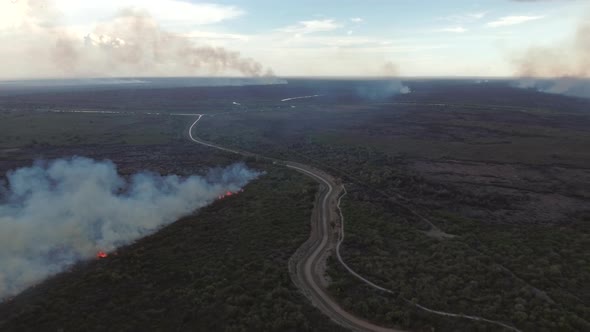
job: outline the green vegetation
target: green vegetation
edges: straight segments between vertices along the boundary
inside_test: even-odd
[[[505,322],[525,331],[590,331],[590,236],[588,203],[590,199],[590,118],[586,101],[499,86],[424,82],[411,94],[380,103],[350,97],[351,90],[323,98],[293,101],[293,105],[279,102],[284,97],[316,93],[313,84],[302,92],[291,93],[288,86],[273,89],[181,90],[174,92],[150,91],[139,98],[133,91],[119,104],[120,93],[104,94],[102,99],[90,94],[97,109],[144,109],[212,112],[197,126],[197,136],[222,145],[312,165],[344,180],[350,192],[343,201],[347,237],[341,252],[352,267],[367,278],[396,292],[393,297],[362,284],[332,259],[328,262],[329,290],[349,310],[376,323],[426,331],[498,331],[497,325],[435,315],[416,309],[408,300],[437,310],[474,315]],[[287,271],[287,259],[308,235],[311,204],[316,185],[301,176],[275,168],[240,195],[215,204],[121,251],[107,260],[83,264],[0,307],[0,330],[32,329],[203,330],[330,330],[338,328],[311,306],[292,284]],[[212,161],[199,154],[208,149],[180,143],[183,128],[191,123],[188,117],[106,114],[78,114],[8,111],[0,114],[0,148],[31,147],[47,144],[76,147],[83,152],[89,144],[101,143],[105,155],[113,154],[133,171],[140,165],[162,172],[193,173],[200,160]],[[25,102],[29,110],[56,104],[84,108],[89,97],[45,95],[29,102],[27,95],[4,104],[5,111]],[[432,232],[432,227],[410,211],[426,216],[441,232]],[[235,99],[244,105],[237,108],[228,101]],[[136,147],[132,144],[162,144]],[[18,154],[5,153],[7,160]],[[40,149],[29,149],[34,157]],[[222,153],[210,153],[223,160]],[[178,150],[164,148],[167,143]]]
[[[461,319],[442,319],[414,308],[401,299],[407,299],[436,310],[480,316],[513,324],[526,331],[580,331],[589,329],[590,308],[586,304],[590,297],[584,290],[590,282],[589,254],[585,248],[589,246],[590,230],[587,220],[583,223],[553,231],[531,225],[498,227],[460,218],[447,213],[441,213],[436,220],[442,230],[456,237],[443,239],[430,237],[393,205],[359,191],[353,191],[344,202],[343,207],[346,223],[347,237],[341,253],[352,268],[378,284],[397,292],[397,296],[388,296],[368,288],[341,268],[335,260],[330,263],[330,276],[336,281],[331,286],[331,290],[349,310],[384,324],[422,330],[433,328],[468,330],[499,330],[498,326]]]
[[[334,259],[328,264],[332,282],[330,290],[346,308],[368,319],[387,325],[422,330],[499,330],[497,325],[435,315],[418,310],[403,299],[438,310],[479,316],[512,324],[525,331],[577,331],[590,329],[590,290],[588,210],[587,171],[584,167],[590,162],[590,117],[583,114],[530,109],[526,111],[480,107],[428,107],[380,105],[362,107],[333,105],[329,108],[299,107],[296,112],[230,114],[206,119],[199,132],[203,138],[229,146],[314,165],[344,179],[353,190],[344,202],[347,237],[343,247],[344,257],[356,271],[377,283],[398,292],[398,296],[389,296],[366,286],[350,275]],[[408,212],[407,207],[419,211],[450,237],[439,237],[428,232],[430,226]]]
[[[334,331],[341,330],[309,304],[292,283],[287,267],[287,260],[308,237],[310,215],[317,185],[303,176],[283,169],[269,169],[268,174],[249,185],[243,193],[217,202],[190,217],[185,218],[140,241],[111,255],[107,259],[80,264],[71,272],[60,275],[0,306],[0,330],[36,331],[40,330],[129,331]]]
[[[203,138],[256,151],[266,151],[271,147],[280,150],[296,148],[304,155],[320,143],[333,148],[358,146],[379,151],[394,156],[404,155],[410,158],[442,159],[447,158],[496,162],[536,164],[562,164],[585,168],[590,162],[590,154],[587,148],[590,144],[590,116],[582,113],[572,114],[531,109],[527,110],[500,110],[483,106],[475,109],[458,106],[437,107],[389,104],[377,104],[370,107],[363,105],[336,105],[324,107],[311,106],[288,110],[225,114],[205,119],[208,124],[198,130]]]
[[[62,113],[36,112],[23,112],[0,112],[0,148],[11,148],[27,146],[66,146],[90,144],[162,144],[183,139],[181,129],[186,125],[187,117],[138,114]]]

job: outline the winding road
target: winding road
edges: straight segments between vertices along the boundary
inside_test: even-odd
[[[194,142],[205,146],[240,155],[257,157],[272,161],[276,164],[281,164],[291,169],[298,171],[320,183],[321,187],[312,217],[312,227],[309,239],[298,249],[289,262],[289,269],[294,282],[311,302],[326,315],[340,325],[354,331],[395,332],[401,331],[378,326],[357,317],[343,309],[327,292],[322,281],[325,268],[325,260],[330,253],[334,249],[339,238],[338,231],[332,230],[331,221],[335,220],[333,213],[337,207],[342,186],[338,185],[332,177],[308,166],[293,162],[274,159],[243,151],[226,148],[203,140],[193,135],[193,129],[205,115],[199,113],[197,118],[189,128],[189,138]]]
[[[344,240],[344,217],[340,208],[341,199],[346,195],[346,188],[332,177],[310,166],[294,162],[275,159],[249,152],[226,148],[203,140],[193,135],[193,129],[205,115],[201,114],[195,114],[198,118],[193,122],[188,131],[189,137],[195,143],[227,152],[271,161],[297,171],[311,178],[320,183],[320,189],[312,215],[312,224],[310,237],[305,243],[301,245],[289,261],[289,270],[293,281],[308,299],[327,316],[340,325],[354,331],[395,332],[403,331],[383,327],[375,325],[352,314],[343,309],[328,293],[325,287],[325,259],[334,251],[339,262],[349,273],[371,287],[388,294],[397,295],[394,291],[378,285],[365,278],[348,266],[341,256],[340,251],[341,244]],[[471,320],[489,323],[505,329],[517,332],[522,332],[513,326],[505,323],[480,317],[434,310],[408,300],[403,299],[409,304],[421,310],[437,315]]]

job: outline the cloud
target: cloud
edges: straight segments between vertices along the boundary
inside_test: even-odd
[[[85,1],[73,0],[55,0],[55,3],[62,13],[66,21],[86,21],[107,20],[117,15],[121,10],[129,8],[138,9],[140,8],[162,23],[172,22],[175,24],[183,23],[193,25],[199,25],[212,24],[235,18],[244,14],[243,10],[237,7],[210,3],[192,3],[187,1],[171,0],[108,0],[94,1],[90,3]]]
[[[108,21],[117,16],[122,9],[140,9],[148,13],[162,24],[193,26],[218,23],[238,17],[245,13],[242,9],[233,6],[205,3],[193,3],[176,0],[105,0],[97,1],[61,0],[20,0],[16,1],[4,0],[0,2],[0,34],[3,30],[12,29],[22,29],[23,25],[46,24],[68,26],[93,26],[100,22]],[[45,17],[40,19],[41,12]]]
[[[226,40],[233,41],[248,41],[251,37],[247,35],[240,34],[224,33],[209,31],[194,30],[187,33],[183,34],[183,36],[196,39],[201,41],[205,40],[212,41],[222,41]]]
[[[435,31],[442,32],[461,33],[464,33],[468,31],[467,29],[461,26],[455,26],[457,27],[452,27],[442,28]]]
[[[471,13],[457,14],[439,18],[440,20],[452,22],[458,24],[472,23],[476,21],[480,20],[486,16],[488,12],[473,12]]]
[[[354,17],[356,18],[351,18],[350,21],[354,23],[362,23],[364,20],[363,19],[359,17]]]
[[[361,36],[355,36],[353,31],[347,31],[347,35],[330,36],[310,35],[284,39],[278,47],[285,47],[308,48],[311,52],[313,49],[332,48],[380,48],[391,47],[393,43],[392,41],[383,39]],[[349,35],[348,32],[353,33]]]
[[[294,25],[289,26],[279,29],[278,31],[287,33],[300,34],[308,34],[312,33],[333,31],[342,27],[342,25],[336,22],[332,19],[326,19],[322,20],[315,20],[301,21]]]
[[[488,22],[486,25],[493,28],[508,26],[516,25],[524,23],[535,20],[543,19],[545,17],[543,16],[526,16],[522,15],[520,16],[508,16],[502,17],[494,21]]]
[[[578,1],[576,0],[511,0],[509,1],[518,2],[569,2]]]

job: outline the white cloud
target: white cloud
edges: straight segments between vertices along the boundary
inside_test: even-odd
[[[251,38],[247,35],[227,33],[208,31],[203,31],[195,30],[190,32],[183,35],[189,38],[193,38],[197,39],[201,41],[205,40],[218,41],[247,41]]]
[[[474,13],[466,14],[467,19],[468,18],[470,18],[474,20],[478,20],[481,19],[487,15],[487,12],[476,12],[478,13]]]
[[[440,20],[452,22],[458,24],[472,23],[476,21],[480,20],[486,16],[488,12],[473,12],[471,13],[457,14],[439,18]]]
[[[192,3],[176,0],[107,0],[95,1],[65,0],[55,0],[56,7],[61,11],[66,22],[84,22],[110,19],[123,9],[132,8],[144,10],[148,12],[154,18],[163,23],[169,22],[196,25],[212,24],[237,17],[244,14],[243,10],[236,7],[209,3]]]
[[[489,22],[488,21],[487,26],[495,28],[498,27],[508,26],[521,24],[527,22],[544,18],[544,16],[527,16],[523,15],[521,16],[508,16],[502,17],[494,21]]]
[[[79,28],[92,27],[101,22],[110,21],[125,9],[139,10],[147,13],[164,26],[183,26],[189,29],[194,26],[218,23],[243,15],[244,11],[237,7],[207,3],[193,3],[177,0],[111,0],[91,1],[69,0],[55,0],[46,2],[26,0],[14,1],[0,1],[0,33],[9,30],[18,32],[36,25],[49,25],[69,29],[80,30]],[[78,32],[84,34],[91,32],[87,30]]]
[[[317,20],[301,21],[294,25],[288,26],[279,30],[279,31],[289,33],[300,34],[298,35],[320,32],[326,32],[335,30],[343,26],[337,23],[331,19],[325,19],[323,20]]]
[[[370,36],[352,35],[312,35],[314,34],[289,37],[281,36],[268,37],[262,36],[258,39],[252,39],[248,46],[258,48],[257,53],[262,50],[272,52],[275,50],[305,50],[312,53],[324,50],[336,50],[354,52],[358,54],[365,53],[372,53],[380,55],[395,53],[404,53],[436,49],[443,47],[443,45],[431,43],[425,44],[417,43],[410,41],[392,40]]]
[[[359,17],[354,17],[356,18],[351,18],[350,21],[354,23],[362,23],[364,20],[363,19]]]
[[[464,33],[468,31],[467,29],[461,26],[458,26],[454,27],[449,27],[436,30],[438,32],[443,32],[460,33]]]
[[[13,3],[8,1],[4,1],[0,3],[0,32],[3,30],[13,29],[16,28],[22,24],[26,17],[27,12],[28,8],[25,2],[19,2]]]

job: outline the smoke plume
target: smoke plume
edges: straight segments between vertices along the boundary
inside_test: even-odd
[[[385,77],[395,77],[399,75],[399,69],[398,65],[390,61],[388,61],[382,65],[382,76]]]
[[[357,95],[365,99],[374,100],[380,100],[387,99],[399,94],[407,94],[411,93],[411,89],[405,85],[397,78],[399,75],[399,66],[391,61],[387,61],[382,65],[380,74],[378,75],[384,78],[378,81],[360,86],[356,87]]]
[[[147,235],[208,204],[227,191],[234,192],[261,174],[246,168],[243,164],[237,164],[221,169],[212,169],[204,176],[192,176],[184,178],[174,175],[164,176],[145,172],[136,174],[127,179],[118,175],[116,166],[108,161],[96,161],[85,158],[76,157],[48,162],[37,162],[34,166],[23,168],[7,173],[7,186],[0,186],[0,299],[14,294],[50,275],[57,273],[79,260],[91,258],[99,251],[109,251]]]
[[[581,91],[588,91],[589,82],[583,79],[590,78],[590,16],[579,23],[574,36],[570,41],[564,42],[557,46],[549,47],[534,47],[530,48],[513,60],[518,76],[522,78],[519,83],[519,87],[530,88],[535,88],[544,92],[566,94],[579,95]],[[541,79],[548,78],[555,79],[551,81]],[[586,97],[590,97],[590,94],[585,94]]]
[[[368,82],[362,85],[356,87],[356,92],[359,97],[370,100],[374,101],[381,100],[385,100],[393,97],[400,94],[408,94],[412,92],[410,88],[397,79],[390,79],[386,80],[380,80],[372,82]]]
[[[122,10],[117,17],[107,22],[97,24],[92,31],[84,36],[59,24],[59,12],[51,1],[23,0],[26,5],[27,18],[16,30],[11,33],[10,40],[20,40],[19,44],[4,49],[0,48],[0,54],[5,53],[3,57],[12,61],[28,60],[26,64],[12,64],[21,70],[31,67],[36,67],[37,77],[41,72],[46,76],[89,77],[114,76],[181,76],[225,74],[253,77],[273,76],[273,72],[251,58],[244,57],[238,52],[219,47],[198,44],[195,40],[183,35],[167,31],[160,26],[157,21],[146,12],[133,8]],[[13,53],[21,51],[22,56]]]
[[[92,34],[86,36],[83,44],[71,39],[59,39],[55,49],[57,64],[62,66],[63,70],[72,70],[76,73],[81,65],[89,62],[104,67],[100,70],[108,71],[109,69],[122,74],[134,73],[139,74],[149,72],[154,67],[163,72],[185,71],[185,73],[206,72],[215,74],[232,72],[255,77],[266,75],[271,76],[272,72],[268,71],[265,73],[262,65],[252,59],[242,57],[239,52],[230,51],[220,47],[200,46],[196,45],[188,38],[163,30],[154,19],[147,14],[133,10],[125,10],[112,22],[98,26]]]

